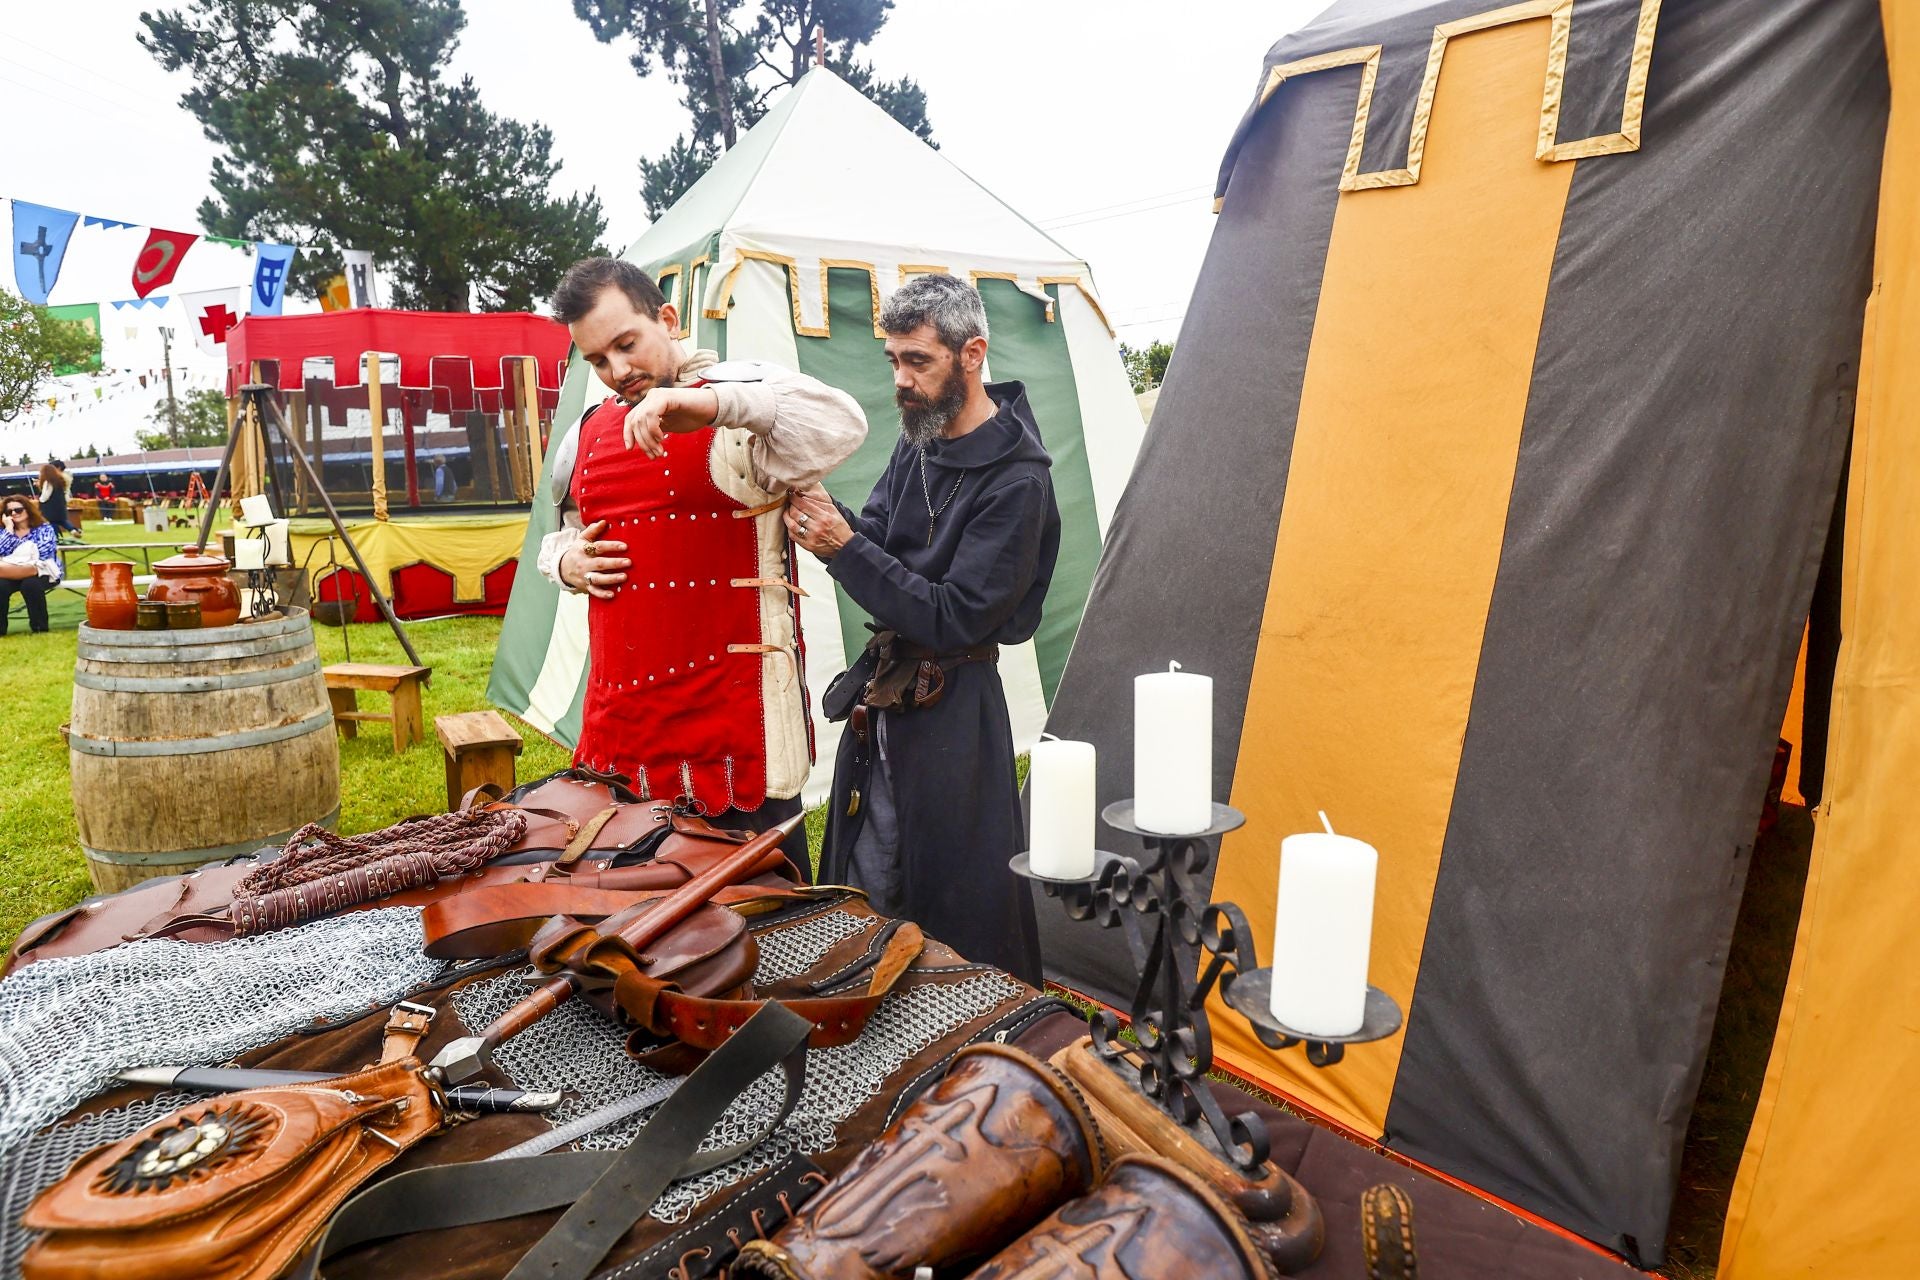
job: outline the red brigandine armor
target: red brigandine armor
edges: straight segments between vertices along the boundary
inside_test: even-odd
[[[604,773],[625,775],[645,798],[696,802],[702,812],[758,808],[767,796],[767,760],[761,611],[770,595],[762,589],[754,512],[717,488],[709,466],[715,428],[667,435],[661,459],[624,445],[622,424],[630,407],[613,398],[581,422],[571,493],[584,525],[607,521],[606,538],[625,542],[632,566],[611,600],[589,599],[589,671],[576,764]]]

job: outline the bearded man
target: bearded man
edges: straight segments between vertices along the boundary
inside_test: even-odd
[[[1041,976],[1031,895],[1007,864],[1025,845],[1008,709],[996,665],[1000,645],[1023,643],[1035,634],[1057,556],[1061,530],[1046,453],[1021,383],[982,384],[989,332],[982,298],[971,284],[934,274],[907,283],[889,299],[880,317],[903,426],[887,468],[858,516],[815,489],[795,493],[785,518],[793,540],[820,558],[845,593],[877,621],[876,639],[826,695],[828,716],[851,719],[838,753],[821,877],[866,889],[876,910],[914,920],[971,959],[996,965],[1035,985]]]
[[[813,750],[799,648],[796,581],[781,513],[791,489],[815,483],[856,450],[867,434],[864,413],[850,396],[792,371],[754,360],[719,363],[711,350],[688,351],[677,337],[678,312],[640,268],[613,258],[589,258],[568,269],[552,303],[582,357],[613,394],[554,449],[551,493],[561,526],[542,540],[539,570],[566,590],[587,593],[590,665],[575,765],[628,779],[643,798],[669,800],[722,826],[763,830],[797,813]],[[802,874],[808,870],[804,831],[798,831],[787,849]]]

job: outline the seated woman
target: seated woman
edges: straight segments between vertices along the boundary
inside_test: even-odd
[[[9,493],[0,498],[0,635],[7,634],[12,597],[17,591],[25,597],[30,630],[37,633],[49,631],[47,594],[63,577],[55,527],[43,518],[35,501],[31,497]]]

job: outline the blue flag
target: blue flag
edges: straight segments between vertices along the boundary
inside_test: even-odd
[[[297,250],[296,246],[261,242],[255,245],[256,267],[253,279],[250,314],[278,316],[282,311],[288,273]]]
[[[45,305],[58,276],[69,243],[79,218],[79,214],[14,199],[12,221],[15,274],[19,292],[31,303]]]

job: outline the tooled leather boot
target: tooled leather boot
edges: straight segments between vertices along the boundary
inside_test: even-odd
[[[1095,1186],[1106,1164],[1093,1119],[1072,1085],[1058,1071],[1020,1051],[997,1043],[963,1049],[939,1084],[913,1103],[891,1127],[769,1240],[749,1242],[733,1265],[733,1275],[774,1280],[910,1280],[919,1265],[946,1272],[990,1256],[1059,1206]]]
[[[1061,1207],[971,1275],[971,1280],[1046,1280],[1068,1274],[1088,1280],[1158,1280],[1179,1276],[1205,1277],[1209,1280],[1274,1280],[1276,1274],[1239,1212],[1202,1180],[1171,1161],[1156,1156],[1130,1155],[1118,1159],[1100,1188]]]

